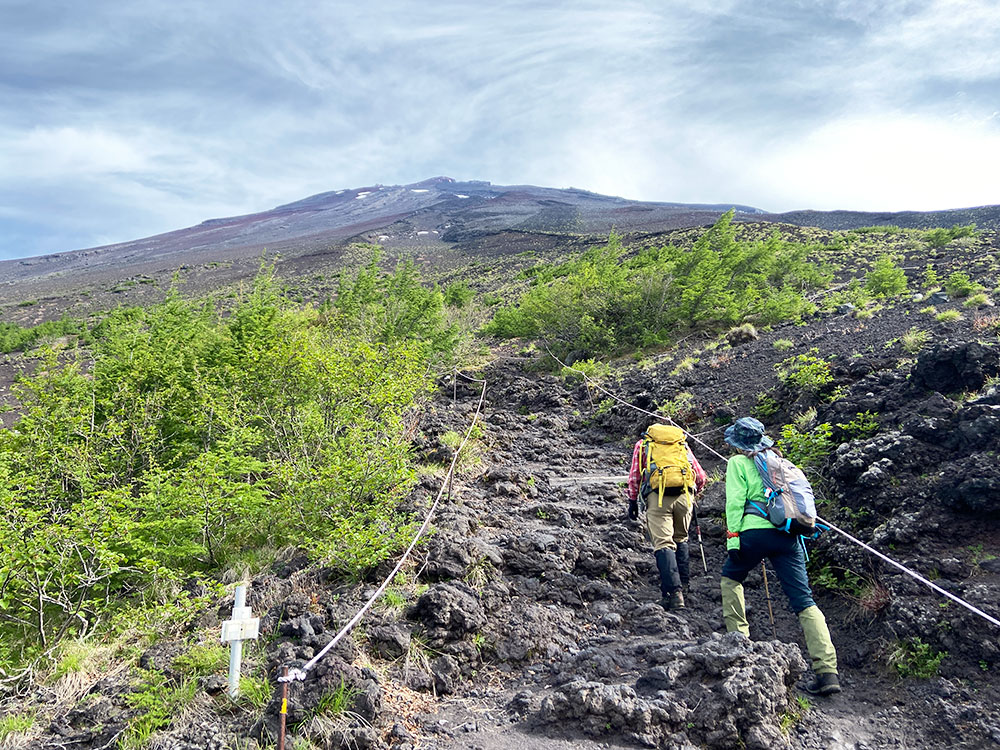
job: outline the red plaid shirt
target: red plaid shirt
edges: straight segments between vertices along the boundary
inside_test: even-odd
[[[635,444],[628,480],[628,499],[632,501],[637,499],[642,478],[642,468],[645,458],[644,441],[640,440]],[[695,493],[701,492],[707,482],[707,475],[689,447],[687,453],[692,465],[695,476]]]

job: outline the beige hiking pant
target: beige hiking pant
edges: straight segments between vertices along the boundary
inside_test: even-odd
[[[676,550],[678,544],[688,541],[689,527],[693,513],[692,498],[691,494],[671,495],[665,494],[662,499],[662,508],[659,503],[659,496],[656,490],[645,495],[646,508],[645,521],[646,534],[655,551],[662,549]]]

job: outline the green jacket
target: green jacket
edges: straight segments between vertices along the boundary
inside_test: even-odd
[[[726,522],[728,531],[737,533],[752,529],[775,529],[769,520],[755,514],[744,514],[746,500],[755,500],[763,502],[765,498],[765,487],[752,460],[744,455],[737,455],[729,459],[726,476]],[[736,537],[727,538],[727,549],[740,549],[740,538]]]

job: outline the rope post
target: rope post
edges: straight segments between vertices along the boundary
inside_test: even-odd
[[[242,640],[231,640],[229,672],[229,694],[231,698],[237,697],[239,690],[239,680],[241,671],[242,649]],[[245,609],[246,593],[246,585],[240,585],[236,587],[233,612],[235,619],[239,610]]]
[[[769,617],[772,630],[772,635],[775,639],[777,636],[775,623],[769,591],[768,578],[765,564],[762,560],[761,565],[765,591],[768,608]]]
[[[282,699],[280,713],[280,723],[278,749],[285,750],[287,712],[288,683],[287,681],[288,673],[288,666],[283,667],[283,678],[287,678],[282,683]]]
[[[247,584],[241,584],[236,587],[231,620],[226,621],[222,624],[221,641],[230,645],[229,680],[228,695],[235,700],[239,694],[239,681],[241,673],[242,649],[243,641],[255,639],[259,636],[259,618],[252,617],[251,609],[246,605]]]

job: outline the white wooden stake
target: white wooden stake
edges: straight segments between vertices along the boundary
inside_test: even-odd
[[[229,694],[231,698],[237,698],[239,690],[239,680],[241,672],[242,650],[242,644],[244,640],[256,639],[259,634],[259,618],[253,618],[251,609],[245,606],[247,585],[241,584],[236,589],[232,618],[222,623],[221,641],[230,643]]]

